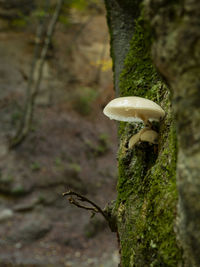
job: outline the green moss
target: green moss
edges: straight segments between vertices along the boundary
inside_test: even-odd
[[[151,38],[149,30],[144,30],[144,22],[140,17],[136,24],[135,33],[131,43],[130,49],[125,62],[125,66],[120,79],[120,96],[126,96],[133,95],[148,98],[162,105],[167,114],[165,120],[155,126],[159,132],[159,146],[146,143],[139,143],[131,150],[126,149],[129,138],[135,133],[138,132],[142,125],[134,125],[127,123],[120,123],[119,132],[121,139],[118,157],[119,164],[118,195],[116,205],[118,212],[118,229],[120,238],[122,262],[122,267],[135,266],[177,266],[181,258],[181,252],[177,245],[176,237],[174,231],[174,222],[176,211],[177,200],[176,179],[176,157],[177,153],[176,140],[176,135],[170,105],[169,91],[152,64],[150,53]]]
[[[154,66],[152,65],[152,61],[150,56],[151,34],[150,30],[148,29],[144,31],[144,22],[140,17],[135,26],[135,33],[133,38],[130,44],[130,50],[126,58],[125,63],[125,67],[121,74],[120,93],[121,96],[127,96],[132,95],[144,97],[148,98],[154,101],[157,101],[158,94],[161,89],[161,79],[156,71]]]
[[[136,200],[139,204],[135,212],[137,216],[134,215],[135,219],[134,220],[135,230],[132,234],[134,240],[136,240],[134,248],[135,256],[134,258],[135,266],[141,266],[139,262],[148,262],[150,266],[170,266],[177,266],[177,263],[180,257],[180,254],[177,247],[176,240],[173,228],[174,216],[176,209],[177,198],[176,189],[175,171],[176,165],[176,142],[174,142],[174,130],[171,126],[169,134],[162,150],[159,154],[153,167],[148,170],[146,175],[144,176],[142,181],[140,178],[140,188],[137,188],[137,183],[133,186],[138,199]],[[142,194],[140,193],[142,188]]]

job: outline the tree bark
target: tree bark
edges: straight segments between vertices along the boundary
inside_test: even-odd
[[[105,0],[107,11],[107,19],[109,27],[110,34],[111,40],[111,55],[113,59],[113,66],[114,80],[116,95],[119,95],[119,77],[124,65],[124,60],[127,53],[129,49],[129,44],[133,34],[134,30],[134,20],[139,14],[138,4],[139,2],[138,0],[131,4],[131,10],[130,7],[130,3],[128,6],[125,1],[109,0]]]
[[[200,2],[196,0],[176,1],[164,1],[150,0],[145,2],[146,17],[149,20],[154,31],[154,39],[152,51],[154,61],[158,69],[166,79],[172,90],[172,98],[173,108],[176,118],[176,124],[178,140],[177,180],[179,196],[177,223],[180,243],[184,250],[185,266],[200,266],[200,169],[200,90]]]

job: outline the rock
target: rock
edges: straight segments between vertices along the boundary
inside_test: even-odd
[[[6,142],[2,143],[4,142],[0,142],[0,158],[6,156],[8,153],[8,146]]]
[[[4,209],[0,211],[0,222],[2,222],[9,219],[13,217],[14,214],[12,210],[10,209]]]
[[[95,217],[97,218],[93,218],[88,222],[90,223],[86,224],[84,228],[85,232],[84,233],[87,238],[91,238],[95,237],[98,233],[104,230],[107,226],[107,221],[106,223],[105,219],[99,218]]]
[[[43,237],[51,230],[52,226],[48,219],[43,215],[37,214],[31,214],[26,217],[25,221],[20,224],[18,231],[17,232],[14,228],[9,238],[10,239],[16,242],[26,242],[28,243],[39,239]]]
[[[34,207],[35,205],[35,203],[21,203],[23,204],[19,204],[14,207],[14,211],[21,212],[31,211]]]

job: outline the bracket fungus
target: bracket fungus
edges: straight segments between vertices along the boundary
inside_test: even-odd
[[[139,97],[131,96],[127,97],[122,97],[116,98],[110,101],[106,106],[102,112],[111,119],[114,119],[119,121],[134,122],[144,122],[145,126],[144,128],[130,138],[128,147],[131,148],[139,141],[144,141],[148,142],[152,144],[157,144],[158,133],[150,128],[152,127],[150,121],[158,121],[165,116],[165,111],[157,104],[151,100]]]

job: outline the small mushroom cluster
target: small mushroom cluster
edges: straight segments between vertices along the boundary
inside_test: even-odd
[[[152,101],[148,99],[143,98],[139,97],[129,96],[127,97],[121,97],[114,99],[107,104],[103,111],[103,113],[111,119],[114,119],[119,121],[134,122],[144,122],[145,127],[136,134],[131,137],[129,141],[128,147],[133,148],[135,144],[139,142],[139,141],[148,142],[155,145],[158,141],[158,133],[150,128],[152,128],[151,121],[158,121],[165,116],[165,112],[159,105]]]

